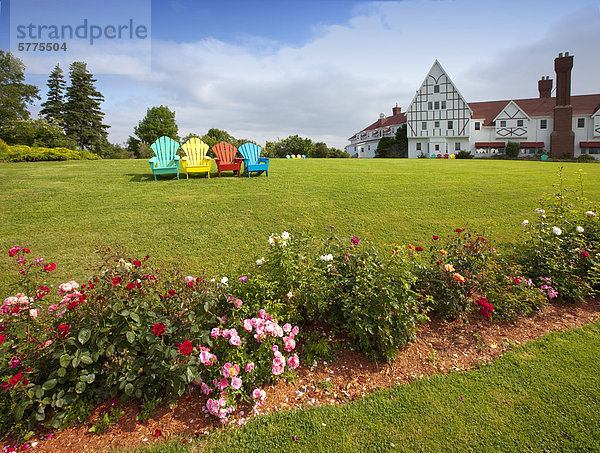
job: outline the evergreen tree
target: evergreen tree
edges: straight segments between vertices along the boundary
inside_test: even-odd
[[[64,126],[68,136],[75,138],[81,149],[92,149],[100,153],[107,142],[107,130],[109,126],[102,123],[104,116],[100,106],[104,98],[94,85],[96,81],[88,70],[84,62],[75,62],[70,65],[70,79],[71,83],[66,92],[66,100],[64,112]]]
[[[59,126],[63,126],[63,118],[65,106],[64,91],[65,93],[66,83],[63,76],[63,72],[58,63],[50,74],[47,84],[48,88],[47,101],[41,104],[42,108],[39,114],[42,116],[50,123],[58,124]]]
[[[41,99],[38,95],[38,88],[33,85],[24,83],[24,73],[25,67],[21,60],[15,57],[9,52],[0,51],[0,137],[2,137],[4,131],[16,120],[25,120],[29,118],[30,114],[27,108],[27,104],[31,104],[37,99]]]

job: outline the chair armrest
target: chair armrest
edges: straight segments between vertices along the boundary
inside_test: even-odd
[[[151,158],[150,158],[148,162],[151,164],[157,161],[157,157],[155,156]]]
[[[177,162],[178,161],[181,159],[181,156],[177,155],[176,154],[174,158]],[[187,157],[184,157],[184,159],[187,159]]]
[[[269,160],[269,158],[261,157],[259,157],[258,162],[259,163],[264,163],[268,164]]]

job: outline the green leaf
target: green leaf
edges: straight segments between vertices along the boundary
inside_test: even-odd
[[[129,330],[126,334],[126,337],[129,343],[133,344],[135,341],[135,336],[134,332],[130,331]]]
[[[115,347],[114,344],[110,344],[107,348],[106,351],[108,355],[113,355],[115,351]]]
[[[81,362],[87,365],[93,363],[93,359],[90,357],[89,353],[85,353],[81,355]]]
[[[86,387],[86,386],[85,382],[80,381],[76,383],[75,387],[75,391],[79,394],[83,393],[85,391]]]
[[[57,384],[57,379],[50,379],[43,384],[42,387],[45,390],[50,390],[54,388]]]
[[[72,358],[71,357],[69,354],[64,354],[60,356],[59,362],[61,367],[66,368],[67,368]]]
[[[43,394],[44,394],[44,390],[41,386],[37,385],[34,387],[35,393],[35,397],[39,399],[42,398]]]
[[[72,361],[72,365],[75,369],[76,368],[79,366],[80,362],[80,358],[76,356],[76,358],[75,356]]]
[[[91,333],[90,329],[86,328],[84,328],[80,330],[78,337],[78,339],[81,344],[85,344],[90,338],[91,337]]]
[[[134,388],[133,384],[129,383],[127,383],[124,390],[126,395],[130,396],[133,394]]]
[[[130,317],[134,322],[139,323],[140,323],[140,318],[138,314],[133,312],[131,312],[130,315]]]
[[[95,374],[93,373],[91,373],[87,375],[87,382],[88,384],[92,384],[95,380]]]
[[[130,315],[130,314],[129,310],[126,309],[120,312],[121,316],[126,317]]]
[[[57,371],[57,375],[60,377],[64,377],[66,374],[66,369],[64,368],[59,368]]]

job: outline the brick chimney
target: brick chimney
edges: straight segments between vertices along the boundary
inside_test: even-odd
[[[553,84],[553,80],[548,77],[550,76],[542,76],[542,77],[538,82],[539,97],[542,98],[550,98]]]
[[[561,157],[566,154],[574,158],[574,133],[572,129],[572,113],[573,109],[570,103],[571,79],[571,72],[573,65],[573,58],[567,51],[564,56],[561,52],[555,60],[556,83],[556,105],[554,109],[554,127],[551,136],[551,153],[553,157]]]
[[[397,115],[401,114],[401,107],[398,107],[396,104],[396,106],[392,108],[393,115]]]

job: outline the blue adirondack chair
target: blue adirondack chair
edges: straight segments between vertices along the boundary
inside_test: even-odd
[[[268,177],[268,172],[269,158],[260,157],[260,155],[262,148],[256,144],[250,143],[246,143],[241,146],[238,149],[244,160],[245,170],[250,178],[250,172],[258,172],[259,175],[264,171]]]
[[[155,141],[151,146],[151,148],[154,152],[155,156],[148,160],[156,182],[158,174],[177,174],[177,179],[179,179],[179,169],[180,157],[176,154],[179,147],[179,143],[167,136],[162,136]]]

